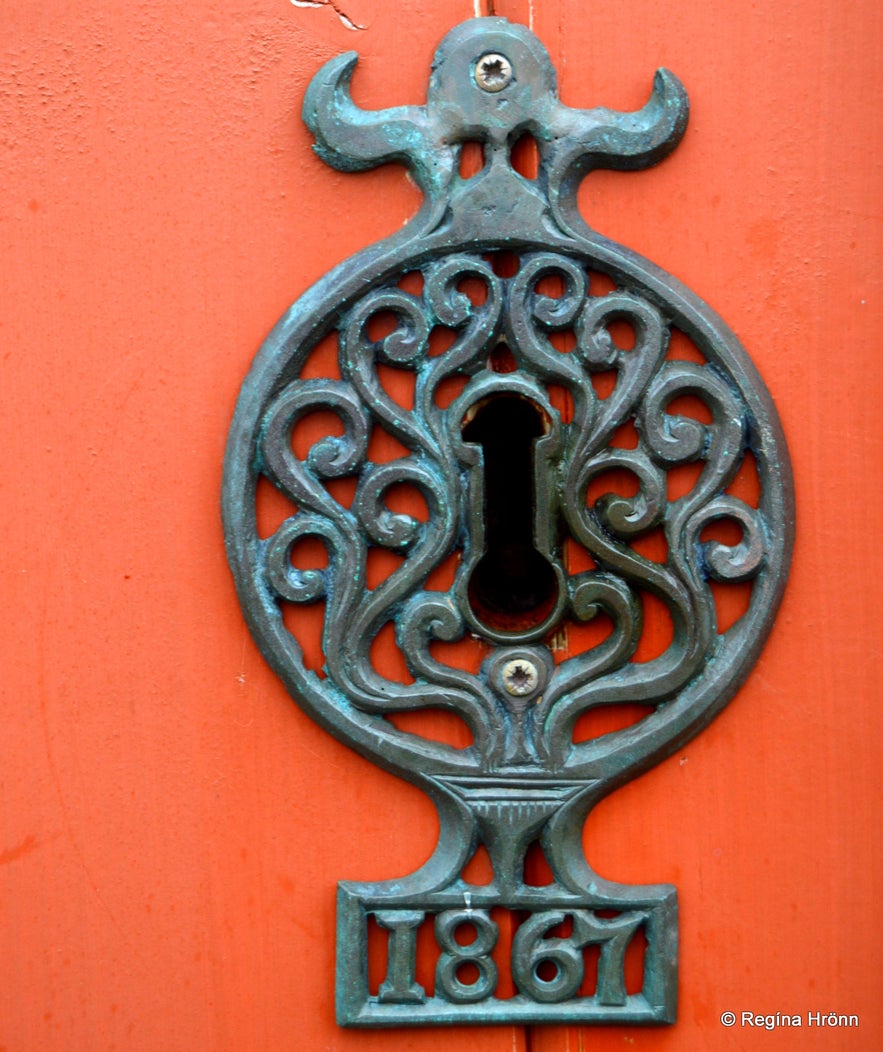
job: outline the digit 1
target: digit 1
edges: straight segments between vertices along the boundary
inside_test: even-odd
[[[378,992],[378,1001],[382,1003],[421,1004],[426,1001],[425,989],[415,980],[417,930],[425,917],[425,913],[421,911],[393,910],[378,910],[373,913],[379,926],[389,931],[387,975]]]

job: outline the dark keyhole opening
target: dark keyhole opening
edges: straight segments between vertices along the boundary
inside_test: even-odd
[[[540,625],[552,611],[558,596],[558,583],[552,565],[534,546],[536,503],[533,448],[534,442],[549,431],[549,423],[545,413],[528,398],[516,394],[500,393],[479,404],[471,418],[464,422],[462,432],[465,442],[482,445],[484,457],[484,554],[473,570],[468,585],[468,598],[471,609],[480,622],[497,631],[522,631]]]

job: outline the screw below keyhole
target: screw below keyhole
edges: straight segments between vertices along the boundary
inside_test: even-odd
[[[515,659],[507,662],[502,669],[501,676],[504,688],[509,695],[521,697],[531,694],[537,688],[539,681],[539,674],[535,665],[531,662],[524,659]]]

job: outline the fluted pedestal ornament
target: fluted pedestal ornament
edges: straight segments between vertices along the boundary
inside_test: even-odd
[[[771,627],[787,573],[793,519],[789,461],[773,404],[753,365],[729,329],[703,302],[655,265],[589,229],[576,208],[577,184],[591,168],[636,169],[657,163],[677,145],[688,121],[686,92],[671,72],[657,71],[650,102],[636,113],[573,109],[560,103],[549,54],[529,30],[500,18],[482,18],[454,27],[437,48],[425,104],[367,113],[350,100],[354,52],[332,59],[316,74],[305,96],[304,115],[322,159],[343,172],[403,161],[426,197],[418,213],[401,231],[333,268],[289,309],[264,344],[243,384],[227,447],[223,495],[226,544],[242,607],[257,645],[299,705],[333,735],[430,795],[442,822],[438,848],[422,869],[398,881],[338,885],[337,1012],[341,1025],[377,1027],[453,1023],[672,1022],[677,1014],[677,904],[673,886],[621,887],[594,874],[581,848],[584,819],[602,797],[681,747],[727,703],[747,675]],[[473,742],[459,749],[395,725],[396,714],[445,709],[466,721]],[[295,627],[307,604],[321,604],[323,667],[306,661]],[[579,734],[585,713],[627,706],[643,718],[606,734]],[[255,514],[260,484],[290,501],[288,516],[264,537]],[[299,422],[321,411],[335,424],[300,457],[291,436]],[[721,624],[713,591],[733,586],[747,594],[745,611],[731,624]],[[649,658],[639,650],[651,613],[670,621],[670,640]],[[537,143],[538,173],[531,179],[513,167],[512,147],[526,134]],[[368,931],[373,924],[386,946],[385,975],[369,982]],[[489,884],[471,884],[462,871],[481,844],[494,867]],[[537,843],[549,866],[551,882],[538,886],[525,876],[525,855]],[[483,646],[484,660],[467,669],[445,658],[459,639]],[[327,551],[326,568],[298,568],[305,538]],[[484,164],[471,178],[460,172],[466,143],[480,143]],[[324,378],[307,362],[331,340],[337,363]],[[390,493],[404,487],[426,515],[392,510]],[[393,676],[375,640],[383,638],[410,675]],[[390,377],[410,380],[414,402],[405,406]],[[368,571],[379,552],[392,568],[382,580]],[[643,945],[639,982],[624,964]],[[435,971],[417,970],[418,938]]]

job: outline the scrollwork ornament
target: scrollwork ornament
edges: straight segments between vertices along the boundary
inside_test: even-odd
[[[733,697],[765,642],[781,596],[790,557],[793,517],[789,461],[773,403],[748,357],[724,322],[674,278],[587,227],[575,204],[579,181],[591,168],[641,168],[662,161],[685,133],[687,94],[671,72],[657,71],[649,103],[635,114],[562,105],[549,55],[528,29],[494,17],[465,22],[448,33],[437,50],[425,104],[366,113],[349,96],[356,55],[334,58],[315,74],[303,112],[322,160],[345,172],[402,160],[426,197],[417,215],[398,233],[337,266],[292,306],[268,338],[243,385],[228,441],[223,494],[226,547],[243,609],[257,644],[294,699],[329,731],[379,765],[419,785],[435,801],[440,817],[439,847],[422,869],[400,881],[339,886],[337,1012],[343,1026],[388,1026],[480,1022],[672,1022],[676,1015],[677,892],[671,886],[627,887],[604,880],[592,871],[580,845],[584,817],[603,796],[681,747]],[[472,740],[461,748],[435,740],[399,714],[441,709],[464,722]],[[388,938],[387,975],[373,993],[368,987],[367,930],[372,922]],[[415,977],[417,936],[424,926],[438,948],[433,992]],[[511,145],[526,132],[537,142],[539,178],[528,180],[511,167]],[[509,911],[514,932],[507,969],[516,996],[500,997],[499,916]],[[321,619],[321,668],[298,641],[298,617],[308,610]],[[640,713],[618,730],[583,733],[597,710],[623,710]],[[524,879],[528,847],[538,842],[553,878],[541,888]],[[462,870],[480,843],[494,869],[490,884],[471,885]],[[473,179],[460,176],[460,152],[468,140],[480,141],[486,163]],[[642,982],[628,986],[623,963],[630,943],[646,939]],[[259,504],[269,489],[287,502],[287,513],[262,534]],[[337,370],[323,379],[305,364],[328,341],[337,346]],[[648,653],[660,607],[671,635]],[[450,656],[459,642],[469,642],[477,662]],[[597,983],[588,985],[586,964],[597,954]]]

